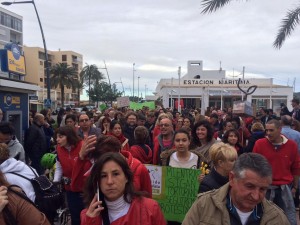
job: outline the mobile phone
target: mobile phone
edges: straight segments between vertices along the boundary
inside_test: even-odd
[[[99,184],[97,182],[97,201],[100,201],[100,197]]]

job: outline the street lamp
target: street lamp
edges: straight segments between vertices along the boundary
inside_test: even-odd
[[[43,30],[39,16],[34,0],[30,1],[21,1],[7,2],[3,2],[0,4],[8,6],[12,4],[25,4],[29,3],[33,4],[37,17],[39,24],[40,29],[43,41],[45,56],[46,75],[47,91],[47,99],[49,100],[51,99],[50,90],[51,90],[50,85],[50,73],[48,65],[48,57],[46,44]]]
[[[178,69],[178,76],[179,80],[178,78],[179,83],[177,84],[179,84],[179,88],[178,101],[178,112],[181,113],[181,109],[180,98],[180,93],[181,95],[180,90],[180,86],[181,72],[181,66],[179,66]]]
[[[134,77],[135,67],[135,63],[133,63],[133,85],[132,96],[134,100]]]
[[[138,95],[138,101],[136,102],[139,102],[139,82],[140,76],[138,76],[138,92],[137,97]]]

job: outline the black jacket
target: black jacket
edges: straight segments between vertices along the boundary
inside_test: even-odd
[[[214,189],[218,189],[219,188],[225,184],[229,181],[229,178],[221,175],[213,168],[212,168],[209,174],[205,176],[200,185],[198,193],[201,193],[209,191]]]
[[[137,127],[135,126],[130,126],[126,123],[123,129],[123,133],[124,135],[128,140],[129,146],[135,145],[134,132],[135,128]]]
[[[28,154],[29,157],[33,155],[37,157],[40,157],[47,152],[48,152],[48,148],[47,143],[46,136],[45,134],[42,126],[39,126],[35,123],[33,123],[28,129],[26,132],[25,137],[25,142],[24,147],[26,154]]]

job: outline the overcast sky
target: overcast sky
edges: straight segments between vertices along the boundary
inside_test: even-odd
[[[300,26],[298,26],[280,50],[274,49],[272,45],[279,27],[281,20],[289,9],[293,9],[300,2],[295,0],[266,0],[234,1],[215,13],[201,15],[201,2],[193,0],[113,0],[109,1],[95,0],[36,0],[35,3],[39,12],[47,44],[48,50],[70,50],[83,54],[84,63],[97,65],[104,68],[103,59],[106,62],[111,82],[123,82],[125,90],[128,94],[133,86],[132,66],[135,62],[135,91],[137,95],[137,77],[139,76],[140,92],[145,93],[145,85],[147,85],[147,95],[152,94],[158,81],[162,78],[177,78],[178,65],[182,67],[182,75],[186,74],[187,60],[203,60],[204,69],[219,69],[221,60],[223,69],[227,71],[227,75],[232,75],[234,70],[236,75],[240,74],[244,65],[246,69],[246,76],[250,76],[274,78],[274,83],[292,86],[294,78],[296,77],[296,91],[300,91]],[[33,6],[29,4],[15,4],[4,8],[23,16],[23,36],[25,45],[43,47],[41,36]],[[116,83],[118,89],[122,89],[121,83]]]

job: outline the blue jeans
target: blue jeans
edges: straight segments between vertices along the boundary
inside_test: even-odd
[[[292,195],[290,187],[286,187],[285,189],[282,190],[281,186],[278,186],[278,188],[273,190],[275,193],[272,200],[271,197],[271,191],[270,189],[268,190],[266,194],[266,198],[271,201],[283,210],[291,225],[297,225],[296,215],[296,211]],[[286,193],[283,193],[283,191],[284,190]]]
[[[80,225],[80,214],[84,207],[82,196],[82,194],[83,193],[79,192],[66,191],[67,202],[68,206],[71,216],[71,224],[74,225]]]

